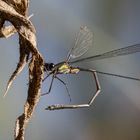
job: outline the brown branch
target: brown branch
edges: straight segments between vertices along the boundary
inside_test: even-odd
[[[30,62],[29,66],[30,70],[29,68],[29,74],[30,78],[29,83],[28,95],[24,108],[24,113],[20,116],[18,118],[16,122],[15,136],[15,140],[24,140],[24,136],[26,125],[31,117],[35,108],[35,105],[36,107],[38,101],[39,101],[41,85],[42,75],[41,77],[42,73],[42,69],[40,69],[40,64],[42,64],[42,60],[40,63],[37,59],[40,59],[41,61],[39,54],[38,56],[34,55],[31,62]]]
[[[28,67],[29,69],[29,81],[28,94],[26,102],[24,106],[24,111],[22,115],[17,118],[15,128],[15,140],[22,140],[26,139],[24,137],[26,126],[31,117],[38,102],[40,97],[42,80],[44,71],[43,72],[44,66],[44,62],[42,57],[37,48],[36,44],[36,40],[35,29],[33,25],[29,19],[27,17],[28,5],[29,1],[27,0],[0,0],[0,37],[9,37],[16,32],[19,34],[19,52],[20,54],[19,61],[15,70],[11,76],[8,82],[5,94],[7,93],[14,80],[20,73],[23,69],[29,59],[28,59],[30,54],[32,56]],[[12,26],[10,26],[4,27],[4,22],[7,21],[11,22]]]

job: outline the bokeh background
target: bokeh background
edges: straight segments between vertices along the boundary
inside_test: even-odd
[[[54,83],[53,88],[50,94],[41,98],[32,118],[28,125],[26,132],[26,140],[140,140],[140,82],[131,80],[101,75],[98,76],[101,84],[102,90],[94,103],[90,108],[73,110],[45,111],[44,109],[47,105],[61,103],[69,104],[69,98],[63,85],[56,80]],[[83,57],[89,56],[115,49],[138,43],[140,43],[140,0],[47,0],[41,1],[35,0],[30,2],[29,14],[35,14],[31,19],[37,31],[37,40],[38,48],[47,62],[52,62],[57,63],[66,59],[68,51],[74,44],[75,35],[81,25],[87,25],[94,34],[94,43],[92,48]],[[16,118],[23,112],[23,106],[25,102],[27,94],[28,72],[26,67],[22,73],[17,77],[6,98],[3,98],[3,94],[8,80],[11,74],[14,70],[18,61],[19,54],[18,45],[18,36],[15,35],[7,39],[1,39],[0,42],[0,119],[0,140],[12,140],[13,138],[15,122]],[[124,56],[86,63],[80,63],[76,65],[86,68],[92,68],[102,71],[125,75],[140,78],[140,54],[138,53],[132,55]],[[87,103],[95,90],[94,83],[90,74],[85,73],[81,73],[77,75],[69,75],[60,76],[67,84],[71,95],[72,101],[71,103]],[[42,90],[43,93],[47,91],[50,79],[43,83]]]

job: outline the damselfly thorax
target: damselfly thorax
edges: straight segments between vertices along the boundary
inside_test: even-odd
[[[54,75],[54,73],[57,74],[76,74],[81,70],[77,69],[79,68],[73,67],[70,65],[68,64],[70,63],[65,62],[61,62],[55,65],[52,63],[49,64],[45,63],[46,70],[49,71],[51,71]]]

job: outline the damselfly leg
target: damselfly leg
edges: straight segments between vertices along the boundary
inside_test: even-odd
[[[51,91],[53,83],[55,78],[62,83],[65,87],[69,97],[71,103],[71,97],[66,83],[58,77],[57,76],[57,72],[56,74],[57,70],[55,73],[55,74],[51,72],[43,79],[43,83],[52,73],[52,77],[51,81],[48,92],[42,94],[41,96],[43,96],[49,94]]]
[[[97,74],[95,70],[88,69],[78,68],[80,71],[83,71],[92,73],[95,81],[96,87],[96,92],[95,93],[87,104],[77,104],[73,105],[75,104],[71,105],[64,105],[60,104],[52,105],[47,107],[46,110],[52,110],[67,109],[72,109],[81,108],[85,108],[90,107],[92,103],[93,103],[95,99],[98,95],[100,93],[101,89]]]
[[[59,80],[65,87],[69,97],[71,103],[71,97],[66,83],[58,77],[56,76],[55,78]]]
[[[48,92],[42,94],[41,96],[43,96],[49,94],[52,88],[53,83],[55,76],[56,75],[53,75],[51,81]]]

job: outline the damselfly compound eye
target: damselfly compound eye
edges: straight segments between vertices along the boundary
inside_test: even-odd
[[[54,64],[52,63],[45,63],[44,66],[44,71],[52,71],[53,67],[54,69]]]

